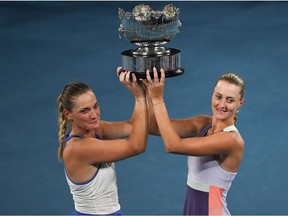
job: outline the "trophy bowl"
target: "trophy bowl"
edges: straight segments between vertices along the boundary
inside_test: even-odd
[[[148,5],[141,4],[136,6],[135,6],[132,12],[126,12],[121,8],[119,8],[118,12],[121,23],[119,29],[118,28],[120,38],[124,38],[138,47],[132,49],[126,50],[121,53],[122,57],[122,66],[123,70],[127,70],[135,74],[137,77],[146,78],[146,70],[149,69],[152,77],[153,77],[153,67],[159,69],[164,68],[166,78],[183,74],[184,71],[181,67],[181,59],[180,50],[173,48],[166,48],[164,45],[173,39],[180,30],[182,24],[179,19],[179,8],[177,8],[171,4],[165,6],[162,11],[155,11]]]

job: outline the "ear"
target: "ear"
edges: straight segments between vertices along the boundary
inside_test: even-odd
[[[72,120],[72,114],[66,109],[64,109],[63,112],[63,114],[68,120]]]
[[[244,98],[240,101],[240,105],[239,108],[244,104],[245,100]]]

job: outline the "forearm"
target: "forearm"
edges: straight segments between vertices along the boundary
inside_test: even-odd
[[[154,110],[151,99],[150,98],[148,94],[146,98],[147,100],[149,116],[149,134],[153,135],[160,136],[160,133],[156,119]]]
[[[139,102],[143,100],[144,101],[146,100],[145,96],[141,97],[143,96],[138,96],[133,98],[135,99],[134,108],[132,114],[129,121],[130,121],[131,124],[133,124],[135,120],[136,119],[138,114],[137,111],[137,106],[136,102]]]
[[[181,142],[181,140],[179,136],[173,127],[173,126],[170,120],[165,104],[163,100],[156,100],[158,101],[153,101],[153,106],[155,114],[158,127],[166,149],[169,152],[176,152],[177,147]]]
[[[137,153],[140,153],[144,151],[146,147],[147,143],[148,133],[149,124],[148,117],[148,110],[146,100],[145,98],[135,98],[135,104],[131,122],[132,122],[132,126],[131,133],[128,140],[132,143],[131,144]]]

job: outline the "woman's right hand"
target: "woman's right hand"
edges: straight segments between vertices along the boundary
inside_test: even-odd
[[[146,80],[141,79],[141,80],[144,84],[145,85],[149,95],[151,99],[153,104],[161,102],[163,102],[164,99],[163,99],[165,80],[165,73],[163,69],[162,68],[160,69],[161,75],[160,79],[159,77],[158,79],[158,73],[156,68],[154,66],[153,70],[153,74],[154,78],[153,81],[150,75],[150,71],[148,69],[146,72]]]

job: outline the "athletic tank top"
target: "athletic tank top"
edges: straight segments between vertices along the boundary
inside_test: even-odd
[[[100,215],[111,214],[120,210],[120,206],[118,196],[117,185],[117,181],[115,167],[114,163],[110,164],[106,163],[100,163],[98,169],[94,175],[89,181],[81,183],[75,183],[70,179],[65,170],[65,175],[72,195],[74,200],[75,210],[80,213],[92,215]],[[66,137],[66,142],[74,137],[85,138],[85,137],[74,134]],[[97,140],[101,138],[96,135]]]
[[[237,173],[235,172],[229,172],[223,169],[218,163],[213,156],[188,156],[188,172],[187,185],[188,185],[184,209],[184,215],[230,215],[226,202],[226,197],[233,180]],[[211,124],[204,127],[201,131],[199,136],[201,137],[206,136]],[[226,132],[233,131],[237,131],[237,128],[233,125],[229,126],[222,130]]]

